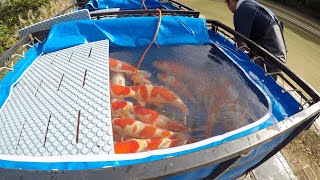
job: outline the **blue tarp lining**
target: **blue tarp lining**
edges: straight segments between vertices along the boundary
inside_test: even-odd
[[[158,17],[135,17],[134,20],[130,17],[128,18],[116,18],[100,20],[86,20],[63,23],[53,26],[47,39],[43,50],[44,53],[48,53],[73,46],[90,42],[108,39],[110,42],[110,46],[124,46],[129,47],[148,46],[152,40],[158,23]],[[166,45],[191,44],[209,44],[210,41],[206,26],[206,23],[204,19],[200,19],[175,16],[163,16],[156,41],[159,46]]]
[[[163,21],[157,38],[157,42],[160,46],[184,44],[208,44],[211,40],[235,63],[241,67],[245,75],[254,81],[256,86],[265,91],[266,95],[271,99],[272,107],[272,115],[267,119],[256,126],[252,126],[236,134],[226,136],[219,140],[210,141],[210,143],[205,145],[200,145],[193,148],[175,152],[171,152],[154,155],[150,155],[139,158],[135,156],[125,155],[133,159],[123,160],[112,160],[107,156],[92,156],[93,160],[89,162],[78,157],[68,162],[55,162],[57,159],[51,159],[52,162],[38,161],[40,162],[32,162],[32,159],[25,161],[11,160],[4,157],[0,162],[0,167],[5,168],[36,170],[50,170],[54,169],[61,170],[79,170],[100,168],[108,166],[122,166],[160,160],[173,156],[178,156],[194,152],[218,145],[224,142],[231,141],[267,127],[297,112],[299,105],[288,93],[281,93],[281,89],[270,76],[264,76],[264,72],[261,68],[250,62],[249,57],[240,51],[236,51],[234,45],[227,41],[219,34],[210,33],[210,39],[204,20],[185,17],[163,17]],[[105,39],[109,39],[111,43],[111,47],[120,46],[128,47],[142,46],[146,46],[151,42],[157,23],[157,17],[142,17],[140,18],[125,18],[109,19],[98,21],[77,21],[59,24],[53,27],[43,48],[30,49],[26,55],[27,58],[34,59],[40,55],[41,50],[46,53],[81,44]],[[1,87],[9,87],[15,84],[14,78],[18,80],[22,73],[9,74],[5,77],[12,80],[6,80],[7,84]],[[24,72],[31,64],[22,67],[20,72]]]
[[[106,9],[119,8],[122,10],[129,10],[140,9],[144,9],[144,7],[142,1],[142,0],[91,0],[87,3],[86,8],[89,10]],[[144,0],[145,1],[144,3],[147,9],[152,9],[161,8],[162,6],[159,2],[158,0]]]

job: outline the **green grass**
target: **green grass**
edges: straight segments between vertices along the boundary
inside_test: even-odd
[[[72,4],[72,0],[30,0],[29,3],[32,1],[35,2],[42,2],[49,1],[46,3],[40,3],[41,5],[36,8],[32,3],[30,10],[20,10],[24,12],[16,13],[9,15],[7,14],[2,17],[0,21],[0,56],[8,49],[15,44],[18,40],[18,30],[22,28],[26,27],[38,22],[48,19],[52,17],[64,9]],[[18,1],[14,0],[10,0],[11,4],[5,4],[10,8],[14,9],[18,12],[19,7],[14,7],[20,5],[24,0]],[[3,70],[0,74],[0,80],[7,74],[8,70]],[[13,61],[14,66],[18,61],[19,59]],[[0,10],[6,9],[2,4]],[[5,65],[5,63],[0,65],[1,67]],[[6,12],[2,11],[0,15]]]

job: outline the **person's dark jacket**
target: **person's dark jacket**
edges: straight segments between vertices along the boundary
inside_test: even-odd
[[[244,0],[240,5],[234,14],[234,22],[235,30],[239,32],[248,38],[252,40],[264,48],[284,62],[286,61],[287,57],[287,52],[284,39],[283,32],[283,28],[280,22],[274,14],[270,10],[253,0]]]

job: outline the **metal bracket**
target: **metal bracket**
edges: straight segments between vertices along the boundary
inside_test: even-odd
[[[297,91],[301,92],[302,91],[298,89],[294,89],[288,90],[282,89],[282,93],[291,92],[299,92]]]
[[[254,61],[258,59],[263,59],[261,60],[265,61],[263,57],[259,56],[255,56],[254,58],[249,61],[252,63],[256,62]]]
[[[23,48],[30,47],[28,48],[33,48],[35,47],[29,44],[25,44],[24,46],[23,44]]]
[[[279,74],[282,72],[280,71],[274,72],[270,72],[270,74],[267,70],[267,68],[265,63],[263,63],[264,67],[264,71],[265,71],[264,75],[266,76],[270,75]]]
[[[13,54],[11,57],[12,59],[16,57],[17,56],[22,58],[25,59],[25,56],[23,55],[17,54]]]
[[[247,54],[250,52],[250,48],[248,46],[244,45],[239,47],[238,48],[237,46],[236,51],[243,49],[241,48],[244,48],[244,51],[243,52]]]
[[[265,76],[277,74],[281,74],[281,71],[276,71],[278,72],[271,72],[269,73],[267,72],[264,74]]]
[[[306,101],[302,104],[302,102],[299,104],[301,104],[301,107],[300,105],[299,110],[302,110],[307,103],[313,103],[314,102],[313,99],[310,99]],[[302,99],[300,100],[302,101]]]
[[[13,72],[14,70],[14,69],[9,67],[3,66],[5,67],[0,67],[0,72],[4,69],[5,69],[9,70]]]

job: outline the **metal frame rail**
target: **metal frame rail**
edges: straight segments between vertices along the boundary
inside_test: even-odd
[[[8,69],[12,71],[14,70],[14,68],[9,66],[14,64],[20,57],[24,58],[24,53],[31,47],[35,44],[35,43],[44,41],[47,36],[47,35],[49,32],[49,30],[44,30],[46,31],[41,31],[30,34],[27,36],[21,39],[4,53],[0,58],[0,63],[1,67],[6,67],[0,69],[0,73],[4,73],[5,69]]]
[[[197,11],[187,6],[182,3],[178,2],[174,0],[169,0],[170,3],[174,6],[182,10],[193,11]]]
[[[91,11],[90,14],[93,19],[99,19],[103,17],[107,17],[112,16],[112,17],[117,16],[140,16],[147,15],[149,16],[158,14],[156,13],[158,12],[154,9],[150,9],[146,10],[143,9],[139,10],[122,10],[118,12],[113,11],[107,12],[99,12]],[[169,2],[174,6],[180,9],[181,10],[178,10],[162,9],[162,13],[165,15],[170,15],[175,16],[177,15],[194,17],[198,18],[200,14],[201,13],[183,4],[173,0],[169,0],[168,2]],[[62,15],[70,10],[75,8],[78,7],[84,7],[88,1],[84,2],[79,2],[75,4],[73,4],[59,12],[59,13],[54,16],[57,16]]]
[[[110,12],[96,12],[94,11],[90,12],[91,18],[94,19],[99,19],[107,17],[117,17],[136,16],[156,16],[158,13],[158,11],[153,9],[152,10],[147,9],[149,10],[123,10],[115,12],[114,11]],[[174,10],[172,10],[162,9],[161,11],[163,15],[179,16],[183,16],[198,17],[200,13],[195,11]]]
[[[237,42],[235,36],[241,37],[244,42],[253,49],[247,49],[249,54],[248,55],[252,57],[261,59],[265,66],[275,70],[275,69],[280,70],[274,74],[289,86],[291,90],[286,90],[283,83],[283,93],[286,92],[293,91],[297,93],[296,95],[300,96],[303,101],[299,102],[302,104],[301,109],[303,109],[306,105],[310,106],[315,103],[319,104],[320,96],[318,92],[305,81],[302,79],[278,59],[266,50],[259,45],[245,37],[241,34],[237,32],[220,22],[215,20],[207,20],[207,22],[212,31],[222,33],[226,38],[226,40],[230,39],[237,46]],[[288,144],[304,130],[309,128],[315,120],[319,118],[320,114],[318,109],[318,113],[312,116],[308,120],[304,122],[299,126],[280,144],[276,147],[269,153],[258,163],[252,167],[247,170],[246,174],[262,164],[277,153],[279,151]],[[217,168],[224,168],[225,172],[232,164],[228,164],[224,163]],[[205,179],[211,179],[217,177],[213,172],[211,175]],[[300,88],[299,89],[291,82],[295,82]],[[266,72],[265,75],[273,75],[273,74]],[[311,99],[309,99],[306,95],[307,94]]]
[[[199,151],[179,156],[169,158],[159,161],[133,165],[90,170],[76,171],[35,171],[16,169],[0,169],[0,174],[4,177],[12,179],[47,179],[48,177],[60,179],[110,179],[146,179],[164,177],[170,177],[190,172],[207,167],[211,167],[216,164],[220,165],[205,179],[213,179],[223,174],[241,155],[249,153],[256,148],[268,142],[289,132],[292,132],[287,139],[276,147],[261,161],[256,165],[247,171],[249,171],[262,163],[268,159],[282,148],[313,122],[320,114],[320,94],[293,72],[288,67],[275,57],[255,43],[249,40],[225,25],[215,20],[208,20],[207,22],[214,32],[220,32],[226,35],[226,39],[233,39],[233,35],[242,36],[246,43],[254,47],[249,51],[249,55],[256,57],[262,57],[264,63],[272,68],[276,68],[282,71],[276,75],[281,78],[287,76],[300,87],[301,91],[306,95],[305,98],[310,97],[312,101],[305,99],[308,107],[288,118],[269,127],[232,141],[213,147]],[[5,53],[0,59],[1,64],[2,62],[11,63],[7,59],[18,50],[20,50],[27,43],[36,43],[38,38],[41,42],[47,35],[48,31],[41,31],[33,34],[22,39]],[[293,90],[297,88],[289,84]]]
[[[236,41],[234,36],[240,36],[246,44],[253,48],[249,50],[249,55],[254,59],[261,59],[264,64],[269,68],[275,70],[281,70],[274,74],[286,81],[289,86],[291,86],[292,90],[297,92],[301,96],[303,97],[305,101],[310,105],[316,102],[320,101],[320,94],[304,80],[295,73],[286,65],[277,58],[262,47],[229,27],[218,21],[214,20],[207,20],[207,22],[212,31],[221,33],[225,35],[227,40],[228,39],[232,40],[236,46]],[[300,88],[299,89],[291,82],[295,82]],[[312,99],[307,99],[305,93]],[[273,75],[270,73],[266,72],[265,75]],[[287,79],[289,77],[291,81]],[[302,94],[301,92],[306,92]],[[289,90],[284,92],[291,91]]]

